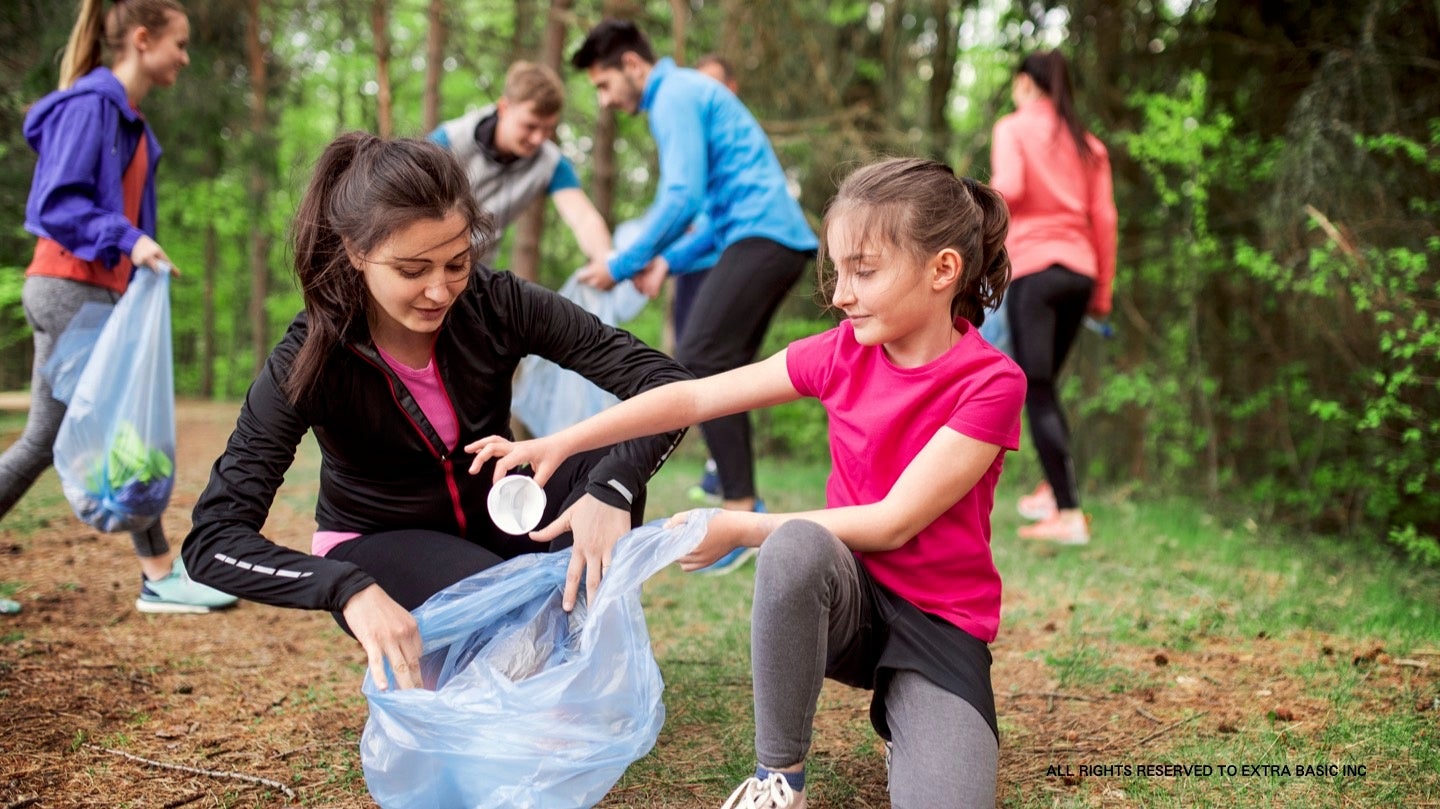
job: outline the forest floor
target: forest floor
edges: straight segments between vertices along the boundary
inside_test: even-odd
[[[70,515],[51,471],[0,527],[0,586],[25,607],[19,615],[0,616],[0,809],[55,807],[372,806],[359,769],[358,740],[367,714],[360,687],[364,657],[326,613],[274,609],[249,603],[209,616],[152,616],[134,610],[138,570],[126,537],[89,531]],[[1000,799],[1008,805],[1185,805],[1214,802],[1256,805],[1367,805],[1388,795],[1407,805],[1437,805],[1437,777],[1414,771],[1435,753],[1407,759],[1391,749],[1330,738],[1340,713],[1358,733],[1365,715],[1401,715],[1430,728],[1415,742],[1433,746],[1440,699],[1440,660],[1422,648],[1405,660],[1368,641],[1309,632],[1203,636],[1178,649],[1091,639],[1078,646],[1056,645],[1069,631],[1073,603],[1006,588],[1006,610],[1027,617],[1005,630],[993,649],[997,704],[1005,739],[1000,762]],[[886,806],[883,763],[865,719],[869,695],[827,683],[817,724],[818,781],[810,806]],[[672,716],[652,757],[673,759],[623,781],[602,806],[718,806],[732,784],[668,782],[715,730],[686,720],[685,677],[671,672],[692,662],[660,655]],[[178,487],[164,523],[175,546],[188,528],[191,508],[234,423],[235,404],[182,402],[179,408]],[[1266,779],[1267,788],[1237,801],[1243,777],[1188,780],[1188,776],[1082,771],[1081,765],[1157,765],[1171,763],[1226,765],[1287,763],[1364,765],[1367,776]],[[301,464],[275,504],[266,535],[303,549],[313,528],[314,474]],[[1245,747],[1184,747],[1195,739],[1246,739]]]

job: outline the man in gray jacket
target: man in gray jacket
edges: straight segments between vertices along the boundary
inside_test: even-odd
[[[577,240],[590,266],[604,265],[612,249],[611,237],[606,223],[582,189],[576,170],[552,139],[560,119],[564,96],[564,84],[554,71],[543,65],[523,61],[514,63],[507,72],[502,96],[493,104],[441,124],[428,138],[450,150],[467,172],[475,199],[494,217],[500,230],[510,226],[538,196],[548,195]],[[485,257],[486,263],[493,263],[494,254]]]

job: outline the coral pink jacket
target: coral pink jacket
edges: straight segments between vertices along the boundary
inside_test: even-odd
[[[1048,98],[1030,101],[995,123],[992,141],[992,186],[1006,199],[1012,217],[1006,244],[1012,263],[1012,279],[1035,273],[1057,264],[1096,280],[1088,311],[1097,316],[1109,315],[1115,270],[1118,218],[1114,202],[1110,162],[1104,145],[1090,133],[1086,135],[1093,159],[1082,160],[1069,133]]]

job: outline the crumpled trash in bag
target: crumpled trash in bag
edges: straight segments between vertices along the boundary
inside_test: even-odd
[[[685,524],[666,530],[663,519],[641,526],[620,538],[599,592],[567,614],[560,605],[571,552],[522,555],[466,579],[436,594],[414,611],[423,641],[421,668],[423,688],[396,690],[392,673],[390,690],[380,691],[368,673],[362,689],[371,709],[361,742],[361,758],[370,795],[385,809],[579,809],[597,804],[631,764],[652,749],[664,719],[663,682],[652,653],[640,601],[640,588],[646,579],[693,549],[702,539],[714,510],[693,513]]]
[[[63,491],[78,518],[104,532],[145,530],[159,520],[170,499],[174,483],[175,429],[169,274],[140,269],[102,327],[76,383],[54,443],[53,458]]]

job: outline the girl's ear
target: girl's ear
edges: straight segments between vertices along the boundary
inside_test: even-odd
[[[930,279],[933,290],[940,291],[958,284],[963,274],[963,260],[959,253],[952,248],[945,248],[935,255],[930,261]]]

